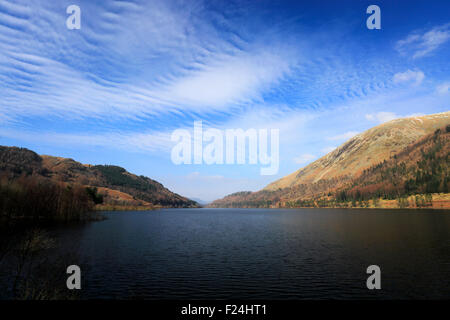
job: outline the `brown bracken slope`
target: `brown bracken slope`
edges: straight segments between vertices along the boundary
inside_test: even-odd
[[[448,184],[448,155],[449,149],[447,127],[450,123],[450,112],[438,114],[393,120],[368,130],[354,137],[330,153],[307,166],[269,185],[259,192],[241,192],[233,194],[212,203],[210,207],[280,207],[323,206],[359,205],[364,201],[377,198],[388,200],[401,199],[417,194],[445,192]],[[434,155],[431,163],[427,152],[432,152],[436,146],[442,148]],[[405,201],[404,200],[400,206],[405,206]],[[375,200],[376,204],[383,203]],[[425,179],[434,179],[432,182]]]
[[[264,190],[275,190],[288,187],[315,182],[325,179],[352,177],[358,176],[363,170],[384,160],[403,149],[420,138],[450,123],[450,112],[424,116],[398,119],[384,123],[355,136],[333,151],[307,166],[283,178],[268,185]]]

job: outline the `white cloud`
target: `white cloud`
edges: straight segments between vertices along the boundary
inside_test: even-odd
[[[348,131],[348,132],[334,136],[330,137],[329,137],[326,139],[332,141],[341,140],[347,140],[353,137],[359,133],[360,132],[354,131]]]
[[[440,26],[435,27],[427,32],[414,32],[402,40],[397,41],[395,48],[402,54],[407,54],[413,52],[412,59],[423,57],[428,55],[450,39],[450,25],[448,22],[447,24]]]
[[[260,98],[260,94],[262,90],[270,86],[283,77],[283,75],[289,71],[290,66],[286,58],[279,55],[273,54],[262,47],[258,53],[250,53],[233,56],[217,57],[214,62],[210,62],[202,66],[200,70],[193,71],[186,76],[176,79],[165,88],[161,88],[159,95],[163,96],[165,99],[174,103],[187,105],[204,106],[208,109],[212,107],[223,106],[227,104],[243,102]]]
[[[365,117],[367,120],[372,121],[379,123],[382,123],[387,122],[394,119],[399,118],[399,116],[392,112],[377,112],[379,113],[370,114],[366,114]]]
[[[327,147],[326,147],[322,149],[321,150],[322,153],[327,154],[335,150],[337,148],[334,146],[329,146]]]
[[[265,90],[269,89],[287,74],[296,60],[292,52],[292,45],[262,36],[254,37],[251,42],[238,41],[238,33],[231,42],[227,36],[218,36],[219,31],[208,18],[192,20],[192,15],[203,14],[201,6],[191,2],[175,6],[169,1],[155,1],[136,4],[117,2],[101,6],[93,2],[83,3],[83,23],[81,32],[70,32],[51,27],[58,24],[61,18],[60,5],[47,3],[43,6],[39,2],[29,8],[36,11],[31,17],[40,17],[36,20],[22,18],[24,14],[2,13],[2,19],[9,18],[12,27],[0,27],[0,94],[2,98],[1,119],[19,119],[24,115],[53,117],[58,116],[65,119],[107,118],[111,120],[140,119],[174,113],[212,113],[218,111],[228,112],[239,103],[260,100]],[[25,10],[29,5],[24,1],[18,1],[16,10]]]
[[[445,82],[437,86],[436,90],[439,94],[444,95],[450,92],[450,82]]]
[[[305,164],[312,161],[312,160],[316,159],[316,156],[311,154],[303,154],[298,157],[294,158],[294,162],[297,164]]]
[[[413,71],[408,69],[407,71],[403,72],[396,73],[393,77],[393,82],[396,83],[409,82],[414,81],[414,85],[418,85],[424,80],[425,76],[423,72],[419,70],[417,71]]]

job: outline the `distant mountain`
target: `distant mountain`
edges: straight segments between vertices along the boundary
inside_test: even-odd
[[[315,206],[337,206],[337,201],[345,202],[366,201],[378,196],[386,200],[406,197],[415,194],[438,192],[448,193],[448,153],[450,149],[448,142],[448,126],[450,122],[450,112],[438,114],[393,120],[368,130],[354,137],[333,151],[307,166],[269,185],[259,192],[246,192],[236,193],[215,201],[209,205],[215,207],[276,207]],[[426,179],[434,179],[432,183]],[[430,156],[428,152],[435,153]],[[438,153],[434,148],[439,148]]]
[[[196,198],[192,197],[194,198],[190,198],[195,201],[201,205],[204,206],[204,205],[208,205],[210,202],[211,201],[207,201],[197,198]]]
[[[156,181],[144,176],[138,176],[128,172],[124,168],[110,165],[90,165],[82,164],[72,159],[44,155],[40,156],[33,151],[23,148],[0,146],[0,176],[12,179],[22,176],[39,176],[51,180],[65,183],[82,185],[93,188],[104,198],[104,203],[109,205],[138,206],[188,207],[195,207],[199,205],[195,202],[172,192]]]

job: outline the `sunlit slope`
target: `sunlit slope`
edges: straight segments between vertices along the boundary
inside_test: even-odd
[[[285,188],[337,178],[344,180],[358,176],[364,170],[386,159],[402,150],[407,146],[422,137],[433,132],[437,129],[450,123],[450,111],[442,113],[416,117],[397,119],[387,122],[372,128],[352,138],[333,151],[305,167],[266,186],[263,190],[276,190],[280,188]]]
[[[447,124],[420,138],[398,152],[364,170],[358,175],[351,178],[347,175],[327,179],[323,177],[316,182],[310,182],[272,190],[263,190],[256,192],[238,192],[212,202],[209,207],[231,207],[240,208],[252,207],[275,208],[284,207],[288,208],[303,207],[332,207],[347,208],[351,207],[376,208],[418,208],[422,207],[450,209],[450,121]]]

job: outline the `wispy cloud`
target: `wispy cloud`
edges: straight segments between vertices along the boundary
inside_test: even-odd
[[[399,117],[398,115],[392,112],[377,112],[379,113],[371,114],[366,114],[365,118],[370,121],[373,121],[378,123],[382,123],[387,122],[391,120],[395,119]]]
[[[403,72],[396,73],[393,77],[393,82],[396,83],[409,82],[413,82],[415,86],[416,85],[420,85],[425,77],[424,73],[423,72],[419,70],[415,71],[411,70],[408,69],[407,71]]]
[[[145,153],[160,152],[169,153],[172,144],[169,132],[128,133],[115,131],[98,134],[92,134],[74,133],[76,134],[53,132],[42,132],[18,130],[7,128],[0,128],[0,138],[6,138],[36,143],[43,145],[60,146],[77,148],[90,147],[101,147],[115,150],[119,150],[129,152],[138,152]]]
[[[450,91],[450,82],[445,82],[437,86],[436,90],[439,94],[444,95],[449,93]]]
[[[287,45],[267,39],[263,41],[257,37],[250,42],[240,39],[238,35],[232,37],[215,28],[208,17],[192,20],[194,16],[202,16],[204,8],[201,2],[189,2],[178,7],[169,2],[158,1],[149,3],[117,2],[101,5],[84,1],[81,6],[83,21],[82,30],[66,30],[61,5],[37,2],[32,9],[20,1],[6,10],[0,10],[0,71],[2,106],[0,114],[4,120],[29,116],[54,116],[69,119],[98,118],[119,119],[123,118],[138,119],[153,117],[163,114],[229,111],[229,106],[261,99],[263,92],[281,80],[290,70],[295,61]],[[149,70],[140,66],[152,66]],[[41,21],[49,21],[50,26],[45,24]],[[40,16],[39,22],[32,18]]]
[[[426,114],[419,112],[403,115],[399,115],[393,112],[377,112],[379,113],[371,114],[366,114],[365,118],[370,121],[373,121],[378,123],[382,123],[390,121],[395,119],[402,118],[407,118],[424,116]]]
[[[450,23],[448,23],[443,25],[435,27],[428,31],[424,32],[415,31],[409,35],[404,39],[397,41],[395,47],[400,53],[405,55],[411,53],[413,59],[423,57],[429,55],[450,39]]]
[[[349,132],[345,132],[345,133],[330,137],[327,138],[327,140],[335,141],[338,140],[347,140],[353,137],[359,133],[360,132],[354,131],[347,131]]]
[[[322,148],[321,151],[323,154],[327,154],[335,150],[338,147],[332,146],[327,146],[329,147]]]
[[[315,155],[311,154],[303,154],[299,156],[293,159],[296,164],[304,164],[308,163],[317,158]]]
[[[269,48],[260,48],[259,52],[244,53],[233,56],[217,57],[208,64],[202,65],[200,69],[191,72],[186,76],[175,79],[168,85],[162,88],[158,95],[163,97],[174,104],[180,104],[199,107],[204,107],[203,111],[211,110],[211,107],[218,107],[260,99],[263,91],[281,79],[283,75],[289,72],[292,61],[288,62],[286,58],[270,52]]]

